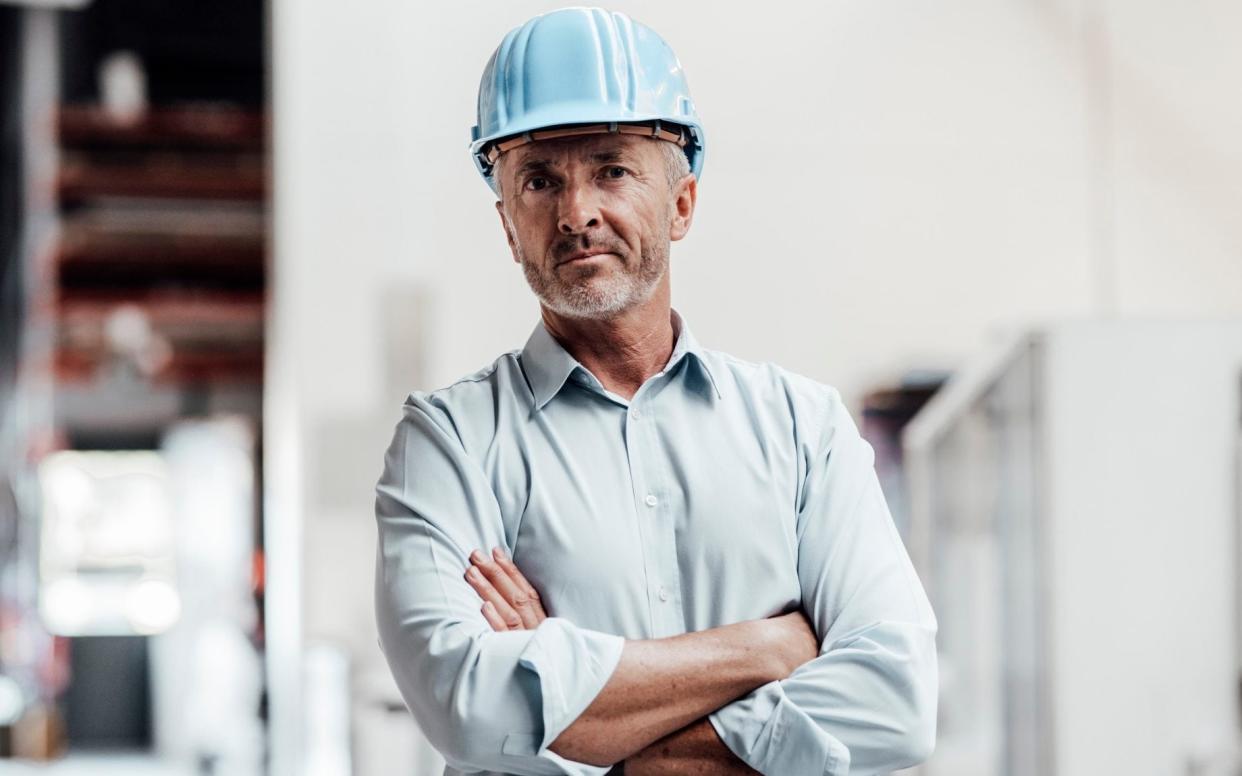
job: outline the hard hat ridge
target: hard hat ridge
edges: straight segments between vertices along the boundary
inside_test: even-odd
[[[599,132],[640,133],[676,142],[684,149],[694,174],[701,175],[704,147],[703,133],[680,63],[672,50],[656,32],[621,13],[595,8],[565,8],[532,18],[506,35],[485,66],[478,94],[477,124],[472,128],[471,152],[478,170],[495,192],[498,188],[492,174],[496,158],[507,149],[538,139]]]

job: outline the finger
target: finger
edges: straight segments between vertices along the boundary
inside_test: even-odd
[[[477,552],[471,555],[471,560],[503,598],[506,604],[519,615],[519,624],[513,627],[536,628],[540,621],[531,607],[531,600],[498,564]],[[503,607],[498,607],[508,623],[508,616]]]
[[[503,576],[495,580],[494,583],[521,617],[525,627],[529,629],[536,628],[546,617],[536,591],[500,548],[496,547],[491,551],[498,574]]]
[[[505,630],[522,629],[524,621],[505,599],[502,593],[497,590],[485,576],[477,566],[472,565],[465,574],[467,580],[484,601],[492,604],[498,615],[505,625]]]
[[[536,628],[540,620],[531,609],[530,600],[498,565],[492,561],[481,559],[473,559],[473,564],[498,594],[503,604],[497,603],[499,611],[512,628]],[[510,620],[510,611],[514,613],[516,623]]]
[[[495,607],[490,600],[484,602],[482,606],[482,612],[484,617],[495,631],[508,631],[508,627],[497,611]]]
[[[512,561],[500,548],[495,548],[492,553],[497,564],[501,567],[532,602],[541,602],[537,591],[524,576],[518,568]]]
[[[539,621],[547,618],[539,595],[537,591],[524,576],[513,562],[499,547],[493,550],[493,556],[498,564],[514,582],[517,587],[525,593],[533,613],[538,617]]]

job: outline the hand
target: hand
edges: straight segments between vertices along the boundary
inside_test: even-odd
[[[466,571],[465,578],[483,599],[482,614],[495,631],[534,629],[547,617],[538,593],[503,551],[495,547],[490,558],[476,549],[470,555],[471,566]]]
[[[764,626],[771,652],[777,661],[776,670],[779,674],[777,680],[786,678],[798,667],[818,657],[820,650],[820,642],[810,623],[800,609],[788,614],[776,616],[758,622]]]

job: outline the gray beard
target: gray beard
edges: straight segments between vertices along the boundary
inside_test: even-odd
[[[543,266],[529,260],[518,245],[517,252],[526,279],[532,290],[543,305],[558,315],[569,318],[602,319],[611,318],[647,301],[651,298],[668,268],[670,244],[667,240],[660,244],[643,249],[638,267],[625,266],[618,272],[612,273],[607,280],[595,281],[596,270],[584,278],[571,269],[562,276],[554,266]]]

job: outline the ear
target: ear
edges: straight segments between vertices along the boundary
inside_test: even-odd
[[[499,200],[494,203],[501,222],[504,233],[512,254],[514,263],[520,263],[520,261],[512,230],[510,226],[503,207],[503,203]]]
[[[670,226],[670,240],[677,241],[685,237],[691,226],[693,219],[697,198],[697,180],[693,173],[682,178],[675,187],[673,194],[673,214]]]

